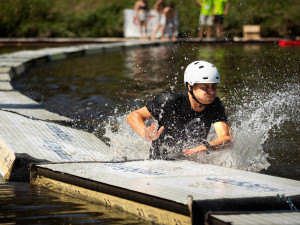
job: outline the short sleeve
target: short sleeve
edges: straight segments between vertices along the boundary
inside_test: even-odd
[[[225,109],[220,99],[218,98],[216,98],[212,105],[211,109],[210,110],[211,119],[212,123],[221,122],[221,121],[226,122],[227,122],[227,117],[225,111]]]
[[[146,107],[154,118],[158,120],[160,120],[166,116],[174,106],[175,98],[173,94],[171,93],[162,93],[154,98],[154,99],[147,104]]]

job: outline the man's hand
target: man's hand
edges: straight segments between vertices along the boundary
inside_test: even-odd
[[[202,2],[200,0],[196,0],[196,2],[201,8],[202,6]]]
[[[191,149],[186,149],[182,151],[186,153],[183,155],[193,155],[197,153],[204,152],[206,152],[208,150],[206,146],[202,145],[200,145],[196,147]]]
[[[157,131],[158,127],[156,124],[152,123],[151,126],[147,127],[146,126],[144,131],[145,133],[145,140],[149,142],[154,140],[158,139],[164,128],[164,126],[163,126],[158,130]]]

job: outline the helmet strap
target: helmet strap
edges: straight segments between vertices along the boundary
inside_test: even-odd
[[[200,103],[196,97],[193,92],[193,87],[194,86],[190,85],[190,89],[189,90],[188,83],[187,81],[186,83],[186,87],[188,91],[191,95],[194,100],[199,104],[199,108],[201,108],[201,107],[206,105],[207,104]]]

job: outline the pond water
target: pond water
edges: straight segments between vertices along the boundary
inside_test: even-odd
[[[17,182],[19,183],[8,182],[0,178],[0,224],[25,224],[23,225],[44,224],[116,224],[122,225],[129,224],[137,224],[150,225],[151,223],[139,220],[134,216],[124,212],[117,211],[102,205],[90,203],[82,200],[73,198],[62,194],[55,193],[44,188],[34,186],[33,188],[29,183]]]
[[[199,45],[191,44],[176,44],[165,47],[155,47],[111,53],[50,63],[34,69],[24,76],[13,81],[14,87],[33,99],[42,103],[47,110],[75,119],[74,127],[92,132],[109,145],[112,151],[116,152],[119,157],[126,157],[130,159],[144,159],[148,157],[149,144],[140,139],[125,122],[125,115],[133,110],[143,106],[156,95],[164,91],[184,90],[183,75],[185,67],[192,61],[200,59],[212,62],[218,69],[221,75],[221,82],[218,88],[218,95],[225,106],[234,140],[232,144],[223,150],[208,155],[200,154],[189,158],[200,163],[207,163],[300,180],[300,160],[299,155],[300,147],[300,87],[299,74],[300,48],[281,48],[275,44],[262,45],[212,44]],[[31,192],[37,193],[36,189],[29,188],[25,186],[26,191],[22,192],[22,198],[28,197],[29,204],[31,200]],[[212,139],[215,135],[213,129],[208,137]],[[49,199],[56,195],[46,193]],[[11,211],[17,210],[18,206],[12,206]]]

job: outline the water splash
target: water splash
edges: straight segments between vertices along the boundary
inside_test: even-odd
[[[116,117],[109,117],[107,125],[105,127],[105,132],[104,137],[110,140],[109,143],[111,152],[113,152],[113,158],[117,160],[132,160],[139,159],[143,160],[148,158],[149,154],[150,143],[145,141],[137,134],[134,131],[126,122],[126,116],[118,116]]]
[[[250,97],[246,97],[238,106],[236,112],[229,117],[229,121],[231,121],[231,129],[234,140],[232,144],[221,151],[211,153],[211,155],[198,155],[195,159],[200,162],[250,171],[256,172],[269,167],[270,163],[268,162],[269,154],[264,151],[262,146],[269,138],[269,133],[274,129],[279,130],[283,123],[290,120],[299,121],[300,110],[297,106],[299,103],[299,84],[288,84],[283,84],[280,90],[287,90],[270,93],[251,93]],[[227,105],[234,105],[234,99],[227,103]],[[214,138],[216,134],[210,133],[210,139]]]
[[[241,100],[237,106],[234,97],[226,102],[228,111],[235,111],[229,118],[232,133],[234,140],[231,145],[219,151],[215,151],[208,154],[198,154],[191,157],[186,158],[204,164],[209,164],[256,172],[267,168],[271,165],[268,161],[269,154],[264,151],[262,146],[268,140],[270,131],[275,128],[280,129],[281,124],[288,120],[299,120],[300,111],[299,107],[290,107],[299,105],[299,85],[295,84],[285,84],[281,90],[287,90],[270,93],[252,93]],[[147,159],[149,151],[150,144],[144,141],[140,136],[135,133],[125,120],[125,116],[110,117],[106,128],[105,137],[110,140],[110,148],[114,153],[116,159],[124,158],[129,159]],[[208,137],[210,141],[217,136],[212,128]]]

